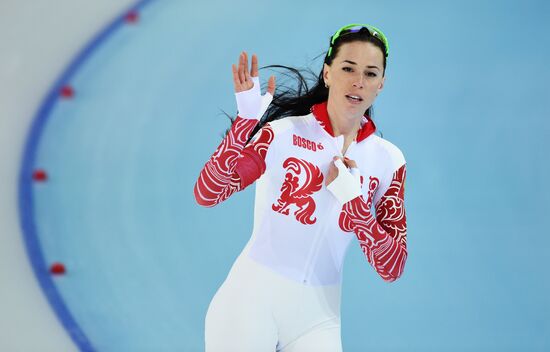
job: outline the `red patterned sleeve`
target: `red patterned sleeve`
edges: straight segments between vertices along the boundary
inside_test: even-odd
[[[194,193],[197,203],[203,206],[210,207],[222,202],[234,193],[244,189],[262,175],[265,170],[265,157],[268,148],[273,138],[272,128],[267,123],[259,132],[254,141],[245,146],[250,134],[258,122],[257,120],[247,119],[237,117],[228,133],[202,170],[194,187]]]
[[[394,173],[389,187],[376,206],[376,218],[371,213],[372,195],[377,182],[369,182],[369,198],[367,202],[362,195],[344,204],[340,218],[340,225],[344,231],[354,231],[361,247],[368,261],[374,268],[384,281],[391,282],[396,280],[402,275],[407,257],[406,236],[406,217],[404,205],[404,188],[406,173],[405,163]]]

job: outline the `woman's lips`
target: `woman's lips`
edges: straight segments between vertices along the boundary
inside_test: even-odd
[[[362,104],[360,103],[364,100],[361,97],[353,95],[346,95],[346,98],[350,103],[355,104]]]

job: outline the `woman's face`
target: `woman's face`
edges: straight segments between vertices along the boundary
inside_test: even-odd
[[[378,94],[382,90],[385,78],[383,75],[383,53],[378,47],[371,43],[367,42],[356,41],[343,44],[330,65],[324,64],[323,74],[325,82],[329,87],[329,92],[328,103],[329,107],[339,115],[343,115],[355,118],[364,114],[366,110],[370,107]]]

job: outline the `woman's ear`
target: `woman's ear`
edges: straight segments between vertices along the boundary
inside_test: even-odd
[[[385,83],[385,77],[386,79],[385,75],[383,78],[382,76],[382,79],[377,90],[377,94],[381,92],[383,88]]]
[[[329,85],[329,76],[330,66],[325,63],[324,62],[323,69],[323,77],[325,84]]]

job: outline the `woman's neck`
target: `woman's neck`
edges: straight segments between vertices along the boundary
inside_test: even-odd
[[[347,139],[355,139],[356,136],[361,126],[361,116],[355,117],[346,116],[333,110],[330,104],[327,104],[327,110],[330,122],[331,122],[333,132],[335,137],[342,135]]]

